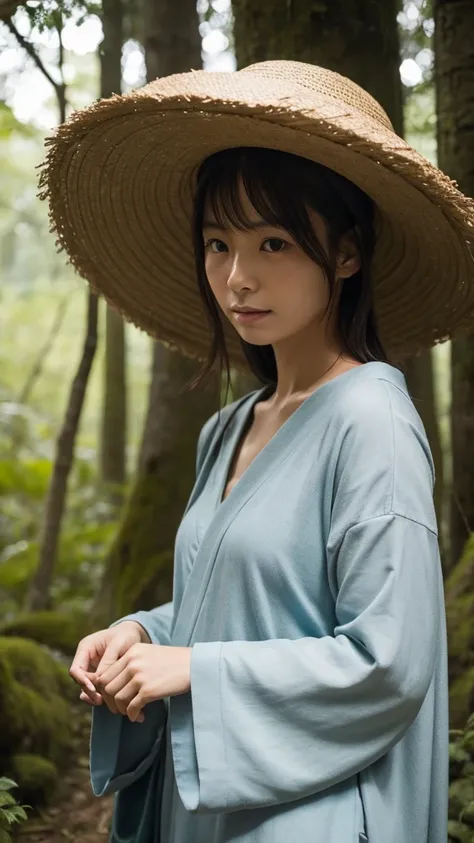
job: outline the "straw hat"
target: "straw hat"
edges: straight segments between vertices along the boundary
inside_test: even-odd
[[[348,178],[370,195],[377,205],[377,242],[373,267],[375,306],[382,341],[393,358],[418,351],[474,327],[474,202],[461,195],[456,184],[396,135],[386,113],[372,97],[348,79],[326,69],[294,61],[265,61],[236,72],[193,71],[158,79],[129,94],[103,100],[73,114],[47,142],[49,150],[40,175],[41,198],[49,199],[51,226],[74,267],[124,317],[157,338],[193,357],[206,358],[211,332],[198,294],[191,235],[193,194],[198,166],[211,153],[234,146],[262,146],[290,152],[319,162]],[[237,332],[225,318],[229,352],[233,365],[246,367]]]

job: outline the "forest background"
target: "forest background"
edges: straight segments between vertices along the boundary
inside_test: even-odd
[[[174,536],[193,482],[197,433],[222,399],[229,400],[256,387],[255,379],[233,373],[229,394],[216,375],[192,394],[181,389],[198,370],[196,363],[153,342],[92,296],[56,248],[49,229],[46,203],[38,201],[38,167],[45,157],[44,139],[75,110],[105,96],[128,91],[156,77],[193,68],[228,71],[268,58],[297,59],[323,65],[349,76],[379,98],[398,132],[425,156],[442,167],[467,195],[474,196],[474,0],[262,0],[211,0],[122,0],[84,3],[80,0],[0,0],[0,777],[0,843],[14,832],[33,841],[75,839],[93,843],[107,836],[111,800],[92,800],[87,779],[87,713],[79,706],[66,670],[80,636],[136,608],[149,608],[170,598]],[[451,748],[450,841],[474,842],[474,722],[474,596],[474,337],[445,343],[404,364],[410,390],[427,429],[436,464],[436,498],[446,590],[450,653]],[[31,803],[26,822],[15,800]],[[81,809],[71,814],[71,800]]]

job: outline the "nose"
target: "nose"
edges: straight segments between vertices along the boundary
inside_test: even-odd
[[[236,292],[245,289],[254,289],[256,285],[256,280],[252,271],[252,266],[249,258],[245,259],[242,254],[235,253],[228,278],[227,284],[230,289]]]

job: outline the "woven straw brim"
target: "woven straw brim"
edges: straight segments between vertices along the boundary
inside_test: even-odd
[[[41,198],[49,199],[51,227],[74,267],[124,317],[151,335],[195,358],[206,359],[211,331],[198,294],[190,226],[197,168],[204,158],[221,149],[238,146],[261,146],[291,152],[321,163],[350,179],[372,197],[378,207],[377,240],[373,266],[375,307],[381,338],[393,360],[474,328],[474,203],[462,195],[451,180],[399,138],[387,123],[327,94],[296,88],[292,83],[248,72],[214,73],[199,71],[159,79],[130,94],[101,101],[75,114],[48,141],[49,151],[40,176]],[[236,330],[225,320],[231,363],[237,367],[246,367]]]

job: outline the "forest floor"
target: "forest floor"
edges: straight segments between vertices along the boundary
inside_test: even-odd
[[[66,843],[70,841],[77,843],[107,843],[113,804],[113,796],[98,798],[92,794],[89,773],[89,760],[90,712],[82,705],[77,711],[74,747],[71,757],[71,768],[63,774],[54,796],[48,806],[32,815],[19,829],[14,839],[20,843]]]

